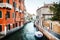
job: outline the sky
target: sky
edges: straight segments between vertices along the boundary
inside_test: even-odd
[[[59,0],[25,0],[25,6],[28,13],[32,14],[36,14],[36,10],[45,4],[47,4],[55,2],[59,2]]]

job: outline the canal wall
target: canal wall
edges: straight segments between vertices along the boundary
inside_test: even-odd
[[[6,35],[0,34],[0,39],[5,38],[5,37],[10,35],[21,29],[28,23],[30,23],[30,20],[29,22],[25,22],[23,26],[19,27],[17,27],[9,31]]]
[[[34,24],[39,30],[40,31],[50,40],[60,40],[60,39],[59,39],[47,31],[41,27],[37,24],[36,25],[36,21]]]
[[[53,31],[54,32],[58,34],[60,34],[60,23],[57,21],[45,20],[44,19],[43,26],[48,29]]]
[[[1,39],[12,34],[22,28],[24,27],[22,25],[21,27],[17,27],[9,31],[7,31],[9,32],[5,34],[7,35],[1,34],[0,35],[0,39]]]

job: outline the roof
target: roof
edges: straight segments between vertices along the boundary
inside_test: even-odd
[[[54,4],[43,4],[45,5],[37,9],[38,10],[42,8],[48,8]]]

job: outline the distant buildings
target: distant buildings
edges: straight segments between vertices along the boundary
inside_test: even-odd
[[[32,14],[32,18],[34,22],[36,19],[36,15],[34,14]]]
[[[24,15],[25,19],[25,22],[28,22],[29,21],[29,17],[27,16],[29,16],[27,11],[26,10]]]
[[[25,22],[27,22],[31,21],[32,15],[30,14],[26,11],[25,12],[25,16],[24,14],[25,18]]]
[[[25,10],[25,15],[24,13],[25,18],[25,22],[33,21],[36,20],[36,15],[35,14],[31,14],[26,11]]]
[[[17,27],[19,27],[23,25],[24,23],[24,12],[25,8],[24,4],[24,0],[0,0],[0,32],[1,34],[5,34],[5,31],[7,33],[9,31]]]

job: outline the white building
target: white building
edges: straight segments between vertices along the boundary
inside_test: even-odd
[[[26,10],[24,16],[25,17],[25,21],[29,21],[28,18],[28,12]]]
[[[34,14],[32,14],[32,20],[35,21],[36,19],[36,15]]]
[[[51,18],[53,14],[54,13],[50,11],[49,7],[53,5],[51,4],[43,4],[45,5],[37,9],[37,16],[39,21],[39,25],[42,26],[42,24],[43,20],[47,20]]]
[[[24,16],[25,18],[25,22],[27,22],[31,21],[32,15],[26,11],[25,12]]]

